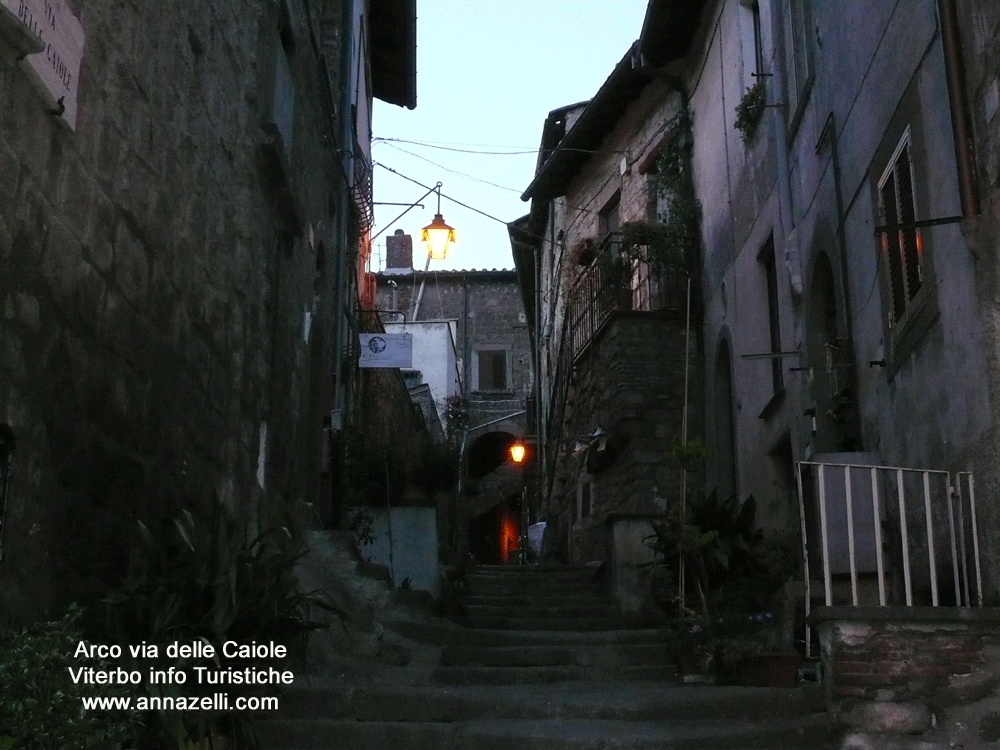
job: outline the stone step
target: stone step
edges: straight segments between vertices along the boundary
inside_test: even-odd
[[[528,606],[513,606],[501,604],[467,604],[463,602],[463,608],[465,616],[483,618],[520,618],[524,617],[537,618],[608,618],[611,613],[608,604],[604,602],[593,604],[561,604],[545,606],[540,605]]]
[[[571,665],[575,663],[575,652],[573,648],[558,646],[539,646],[455,646],[442,648],[441,663],[445,666],[546,666]]]
[[[462,605],[485,605],[519,607],[553,606],[602,605],[608,607],[608,597],[593,593],[572,593],[560,592],[546,595],[485,593],[487,594],[464,594],[461,598]]]
[[[603,575],[595,569],[576,567],[550,569],[533,566],[489,568],[481,566],[476,569],[467,573],[465,577],[465,582],[504,583],[535,583],[539,584],[550,583],[570,583],[574,582],[593,583],[599,583]]]
[[[257,730],[261,750],[509,750],[513,747],[523,750],[606,750],[613,748],[636,750],[806,750],[826,748],[828,736],[826,716],[718,724],[705,722],[625,721],[594,719],[553,719],[531,720],[494,719],[460,723],[426,722],[362,722],[350,720],[329,720],[310,722],[262,722]]]
[[[466,578],[464,591],[465,595],[488,595],[531,596],[546,597],[544,596],[575,594],[603,596],[603,590],[599,584],[584,580],[572,580],[560,581],[521,579],[503,580],[492,580],[472,579]]]
[[[473,570],[474,572],[516,575],[546,575],[554,573],[574,573],[587,572],[593,575],[598,572],[598,566],[592,566],[576,564],[567,564],[545,563],[543,564],[515,565],[507,564],[479,564]]]
[[[353,708],[357,719],[363,721],[414,721],[459,722],[485,718],[533,719],[584,718],[613,720],[712,721],[751,721],[809,716],[823,707],[819,687],[788,689],[685,685],[675,682],[653,683],[647,682],[585,681],[559,684],[487,685],[368,688],[354,691]]]
[[[441,661],[444,666],[476,665],[481,666],[544,666],[567,665],[612,667],[660,664],[673,664],[675,660],[673,649],[665,644],[634,644],[608,645],[571,644],[565,645],[507,646],[449,646],[442,650]]]
[[[405,638],[424,644],[459,646],[515,646],[554,645],[568,647],[572,645],[602,645],[663,644],[667,638],[663,629],[616,629],[577,631],[565,631],[547,630],[532,631],[501,629],[469,629],[448,621],[399,620],[386,622],[385,626]]]
[[[528,615],[518,616],[514,615],[504,616],[461,616],[454,619],[466,628],[478,629],[536,631],[547,630],[570,631],[602,631],[613,630],[620,626],[620,622],[605,614],[605,616],[581,617],[564,617],[548,616],[536,617]]]
[[[485,717],[517,719],[584,718],[616,720],[750,721],[809,716],[823,710],[821,688],[814,684],[791,689],[685,685],[676,681],[652,682],[606,681],[573,681],[556,684],[516,684],[449,686],[409,686],[391,685],[363,688],[343,686],[293,686],[284,691],[279,718],[285,721],[321,719],[346,719],[375,722],[463,722]]]
[[[443,666],[432,669],[432,676],[439,683],[450,685],[513,685],[547,683],[558,683],[581,680],[662,681],[676,680],[677,670],[672,664],[617,666],[612,667],[568,665],[544,666]]]

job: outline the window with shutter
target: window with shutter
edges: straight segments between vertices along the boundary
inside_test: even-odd
[[[878,184],[878,197],[881,223],[887,228],[881,235],[882,254],[887,274],[888,310],[890,325],[895,329],[907,320],[919,296],[923,283],[923,266],[921,233],[914,225],[916,216],[910,142],[908,131],[900,142]]]

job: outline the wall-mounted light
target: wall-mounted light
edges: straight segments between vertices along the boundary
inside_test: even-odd
[[[513,463],[517,465],[523,464],[526,460],[528,456],[528,450],[526,445],[522,440],[517,439],[508,447],[508,456]]]

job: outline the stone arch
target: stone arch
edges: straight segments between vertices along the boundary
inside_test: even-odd
[[[521,499],[524,482],[523,468],[508,461],[507,449],[516,438],[523,437],[521,428],[512,420],[505,420],[470,438],[464,452],[463,469],[463,494],[461,508],[455,520],[461,534],[468,539],[466,548],[481,562],[496,563],[512,562],[511,553],[516,548],[521,530]]]

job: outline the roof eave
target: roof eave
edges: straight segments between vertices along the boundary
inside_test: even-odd
[[[412,109],[416,108],[416,0],[372,0],[370,10],[372,88],[374,97],[391,104]]]

